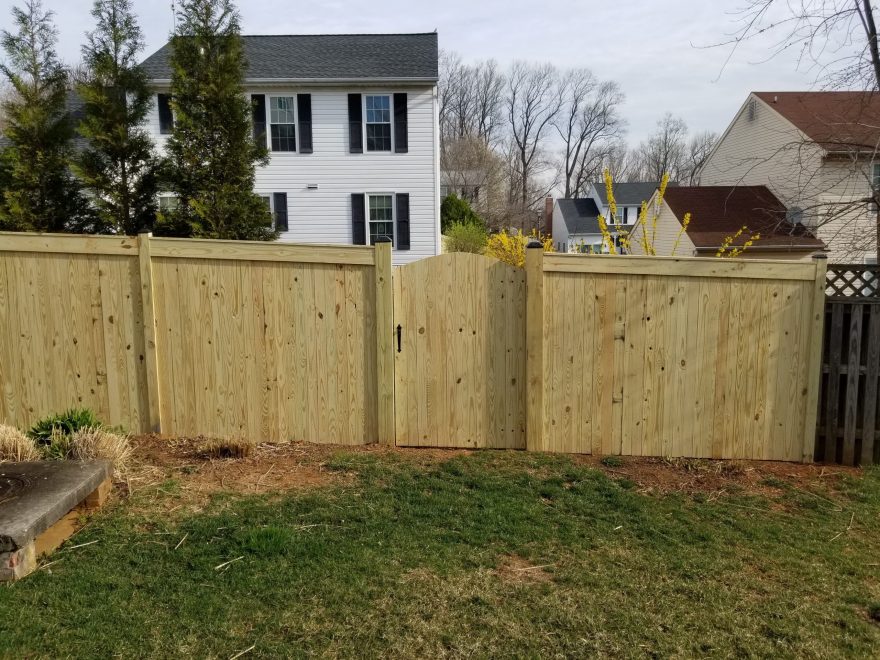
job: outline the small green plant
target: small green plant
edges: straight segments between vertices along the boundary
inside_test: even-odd
[[[91,409],[83,408],[78,409],[74,408],[59,414],[50,415],[37,422],[30,430],[28,434],[39,445],[45,446],[53,444],[53,436],[59,433],[67,437],[82,429],[103,427],[102,423]]]
[[[617,456],[610,455],[602,458],[601,461],[602,465],[612,468],[618,468],[624,466],[624,461],[621,457]]]
[[[441,232],[446,234],[453,224],[459,224],[476,225],[485,228],[485,223],[481,217],[473,210],[467,200],[460,198],[454,194],[450,194],[443,199],[441,205]]]
[[[199,453],[206,458],[227,459],[240,459],[248,457],[257,444],[253,441],[245,438],[209,438],[199,448]]]
[[[488,234],[486,230],[482,225],[474,224],[454,223],[448,229],[446,236],[447,237],[446,248],[447,252],[461,252],[479,254],[483,254],[486,248],[488,239]]]

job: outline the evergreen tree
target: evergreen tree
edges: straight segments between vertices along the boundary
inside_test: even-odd
[[[85,103],[85,118],[77,129],[90,145],[76,158],[75,169],[85,187],[93,193],[93,200],[100,223],[108,231],[132,235],[145,228],[152,228],[156,213],[157,175],[157,161],[152,143],[143,125],[152,101],[146,75],[135,61],[144,44],[142,34],[133,12],[131,0],[95,0],[92,15],[96,21],[96,29],[87,34],[87,42],[82,50],[86,78],[77,85],[77,91]]]
[[[270,240],[276,237],[266,203],[253,192],[256,163],[267,163],[268,157],[265,145],[257,145],[253,139],[250,119],[251,109],[243,90],[242,83],[246,66],[237,13],[230,0],[184,0],[178,13],[178,31],[172,38],[172,73],[171,88],[174,128],[167,145],[170,186],[178,198],[178,207],[166,217],[160,214],[156,234],[229,239]]]
[[[24,8],[12,8],[15,33],[3,29],[0,41],[9,61],[0,68],[14,90],[11,96],[2,103],[7,123],[3,134],[11,143],[2,153],[3,188],[0,203],[0,229],[24,231],[94,231],[94,218],[69,167],[73,129],[66,107],[67,93],[67,71],[58,60],[55,48],[57,33],[52,20],[52,13],[43,10],[40,0],[26,0]]]

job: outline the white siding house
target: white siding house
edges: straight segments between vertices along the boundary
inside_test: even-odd
[[[255,192],[265,196],[272,209],[282,241],[309,243],[364,244],[384,235],[392,239],[395,266],[440,253],[439,210],[439,139],[437,97],[437,34],[402,35],[243,36],[249,68],[244,87],[252,102],[255,138],[265,140],[271,156],[268,165],[257,168]],[[173,119],[169,113],[167,96],[169,87],[168,49],[167,45],[144,62],[156,93],[156,102],[148,118],[149,129],[160,148],[167,139]]]

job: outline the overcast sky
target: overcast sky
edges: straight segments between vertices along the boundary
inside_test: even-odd
[[[679,0],[661,3],[654,0],[590,1],[572,0],[448,0],[425,2],[421,0],[328,0],[308,3],[291,0],[238,0],[244,34],[269,34],[438,31],[441,48],[460,53],[465,60],[493,58],[505,65],[516,58],[551,62],[561,67],[588,67],[600,78],[616,80],[627,94],[623,113],[629,124],[629,141],[634,144],[651,132],[658,118],[667,111],[684,118],[692,131],[704,130],[723,131],[749,90],[775,91],[811,88],[815,74],[798,70],[793,55],[765,61],[770,43],[762,40],[738,52],[722,73],[727,48],[698,48],[724,39],[737,25],[735,11],[745,0]],[[44,5],[54,11],[60,32],[59,54],[69,63],[78,61],[83,32],[91,28],[91,0],[44,0]],[[171,0],[134,0],[147,41],[145,56],[160,48],[172,29]],[[8,27],[12,0],[0,0],[0,26]]]

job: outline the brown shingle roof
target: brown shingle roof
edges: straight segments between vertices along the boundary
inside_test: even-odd
[[[880,147],[880,93],[859,91],[855,92],[754,92],[755,95],[787,119],[811,139],[830,151],[850,150],[854,146],[872,151]]]
[[[735,235],[744,225],[748,228],[733,245],[742,244],[751,234],[760,233],[760,239],[753,244],[755,248],[774,247],[782,249],[797,249],[814,250],[823,248],[824,244],[810,233],[803,225],[793,224],[786,219],[786,208],[766,186],[702,186],[698,187],[678,187],[666,189],[665,201],[681,223],[686,213],[691,213],[691,221],[687,233],[697,249],[717,248],[729,237]]]

